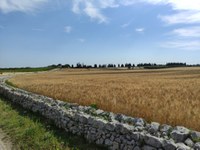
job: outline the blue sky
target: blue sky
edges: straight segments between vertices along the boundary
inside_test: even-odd
[[[10,67],[43,66],[60,63],[65,64],[75,64],[79,62],[89,64],[124,63],[128,62],[137,64],[142,62],[153,63],[180,62],[186,62],[190,64],[200,63],[200,1],[198,0],[113,0],[22,0],[0,0],[0,67]]]

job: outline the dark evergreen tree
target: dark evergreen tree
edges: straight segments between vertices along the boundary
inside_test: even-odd
[[[94,64],[94,68],[97,68],[97,64]]]

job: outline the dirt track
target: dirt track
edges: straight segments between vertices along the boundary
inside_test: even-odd
[[[0,150],[11,150],[12,148],[12,143],[9,137],[0,129]]]

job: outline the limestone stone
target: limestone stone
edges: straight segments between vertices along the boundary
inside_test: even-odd
[[[135,146],[136,145],[134,140],[130,140],[132,141],[127,141],[127,145]]]
[[[144,126],[145,125],[145,121],[141,118],[135,118],[134,121],[134,125],[137,126]]]
[[[169,140],[164,140],[163,142],[163,146],[164,150],[176,150],[177,146],[173,141]]]
[[[163,144],[163,139],[159,138],[156,137],[149,134],[148,134],[144,136],[144,140],[147,145],[150,145],[157,148],[161,148]]]
[[[137,146],[132,150],[140,150],[142,149],[138,146]]]
[[[140,137],[140,132],[133,132],[132,134],[131,132],[131,136],[135,141],[139,141]]]
[[[178,148],[176,149],[179,150],[190,150],[191,148],[187,146],[183,143],[177,143]]]
[[[146,146],[143,146],[142,150],[158,150],[156,148],[148,145],[144,145]]]
[[[145,129],[144,126],[136,126],[134,129],[135,131],[140,132],[144,130]]]
[[[160,131],[166,133],[167,133],[173,128],[169,125],[164,124],[160,126]]]
[[[174,128],[174,129],[170,134],[172,138],[173,139],[177,142],[184,142],[187,138],[189,135],[189,131],[190,133],[189,129],[186,128],[181,126],[178,126]]]
[[[105,142],[106,147],[107,146],[111,146],[112,145],[112,141],[110,139],[106,139]]]
[[[184,143],[188,146],[191,147],[193,147],[194,143],[190,138],[187,138]]]
[[[79,123],[80,122],[84,124],[88,124],[87,123],[88,120],[86,115],[80,115],[82,116],[78,116]]]
[[[106,122],[106,121],[99,119],[97,119],[93,121],[93,125],[95,128],[103,130],[105,128]]]
[[[135,119],[131,117],[127,117],[125,121],[127,123],[130,125],[134,125],[134,121]]]
[[[200,132],[195,131],[191,131],[190,135],[192,140],[200,140]]]
[[[148,132],[151,134],[154,134],[158,132],[160,125],[160,124],[156,122],[152,122],[150,125],[149,130],[148,128]]]
[[[101,115],[104,111],[99,109],[97,111],[96,109],[96,114],[99,115]]]
[[[102,145],[104,142],[103,138],[101,138],[97,140],[96,142],[97,143],[95,144]]]
[[[194,150],[200,150],[200,142],[196,142],[198,143],[195,143],[194,148]]]
[[[115,140],[117,143],[121,143],[121,142],[120,138],[115,138]]]
[[[116,114],[115,117],[116,120],[120,122],[122,122],[124,115],[120,114]]]
[[[105,125],[105,129],[106,129],[110,131],[114,131],[115,127],[115,125],[110,123],[108,123]]]
[[[113,142],[113,145],[111,149],[114,150],[119,150],[119,143],[115,142]]]

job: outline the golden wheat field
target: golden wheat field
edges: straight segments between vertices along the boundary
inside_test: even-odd
[[[194,68],[177,68],[169,69],[147,70],[107,70],[89,69],[91,70],[70,69],[25,75],[19,75],[9,81],[23,89],[65,101],[78,103],[84,105],[96,104],[100,108],[107,111],[111,111],[117,113],[121,113],[135,117],[142,117],[149,121],[156,121],[161,123],[165,123],[173,125],[183,125],[189,128],[200,130],[200,68]]]

